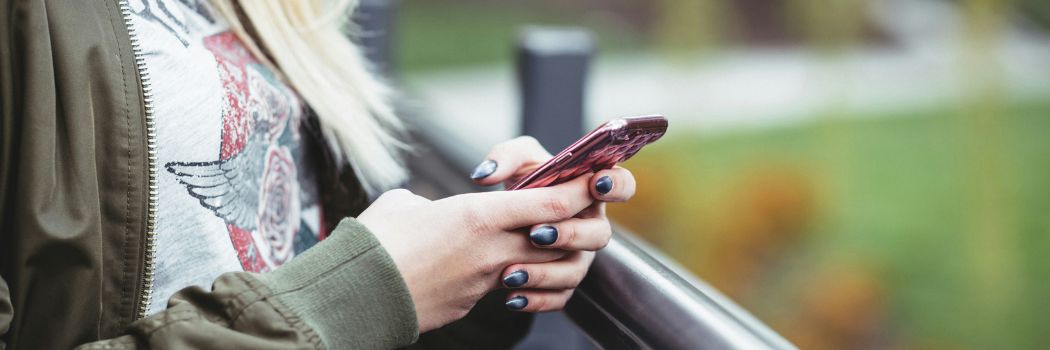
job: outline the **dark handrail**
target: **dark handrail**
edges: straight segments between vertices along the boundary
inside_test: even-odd
[[[599,253],[591,270],[566,309],[567,314],[595,342],[607,348],[709,349],[787,349],[793,346],[712,288],[679,268],[669,266],[657,251],[618,227],[609,246]]]
[[[594,342],[604,348],[709,349],[795,349],[793,345],[724,296],[622,228],[615,228],[613,239],[605,249],[599,252],[590,272],[567,305],[565,312]],[[417,139],[421,143],[410,162],[415,178],[411,186],[416,191],[433,198],[479,190],[466,176],[473,162],[483,157],[479,151],[465,148],[442,135],[450,135],[438,125],[421,119],[412,121],[417,127]]]

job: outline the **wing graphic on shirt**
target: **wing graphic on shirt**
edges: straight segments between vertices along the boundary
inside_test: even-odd
[[[228,159],[205,162],[169,162],[164,166],[168,171],[177,176],[179,182],[186,187],[190,195],[198,199],[200,204],[228,223],[249,231],[256,229],[259,209],[260,182],[262,177],[265,149],[253,136],[241,152]]]

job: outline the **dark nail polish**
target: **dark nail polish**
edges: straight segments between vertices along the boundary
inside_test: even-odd
[[[518,270],[511,273],[504,277],[502,281],[504,285],[511,288],[515,288],[520,287],[524,285],[528,282],[529,276],[527,272],[523,270]]]
[[[477,180],[482,179],[490,175],[496,171],[498,165],[496,161],[490,160],[485,160],[474,169],[470,176],[472,180]]]
[[[595,184],[595,188],[599,193],[603,195],[609,193],[613,188],[613,182],[610,176],[602,176]]]
[[[516,296],[504,302],[506,307],[511,310],[521,310],[528,305],[528,301],[526,297],[522,296]]]
[[[529,233],[530,240],[536,244],[541,246],[545,246],[550,245],[556,242],[558,237],[558,233],[556,228],[548,225],[544,225],[534,230]]]

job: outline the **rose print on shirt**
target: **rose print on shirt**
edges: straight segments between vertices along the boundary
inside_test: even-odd
[[[299,187],[294,160],[286,147],[275,147],[271,146],[267,152],[260,195],[258,224],[257,228],[260,236],[265,239],[273,259],[282,263],[292,256],[293,239],[300,226],[300,218]]]
[[[225,221],[234,247],[245,270],[255,272],[268,271],[289,261],[293,256],[323,237],[309,229],[302,219],[303,207],[314,207],[318,203],[304,203],[303,199],[317,200],[301,193],[300,174],[296,160],[299,155],[299,125],[303,115],[298,98],[293,91],[271,81],[272,77],[253,59],[232,33],[226,32],[205,38],[205,46],[215,54],[221,80],[226,93],[224,104],[222,143],[214,160],[199,162],[170,162],[164,165],[199,203]]]

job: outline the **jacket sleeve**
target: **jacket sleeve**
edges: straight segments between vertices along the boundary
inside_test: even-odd
[[[341,222],[331,236],[273,272],[260,274],[228,273],[216,280],[210,292],[194,286],[184,289],[170,299],[166,310],[135,322],[124,336],[81,345],[78,349],[122,348],[126,349],[143,348],[163,349],[186,348],[239,348],[262,349],[279,348],[332,349],[365,348],[393,348],[410,344],[417,340],[418,330],[414,307],[406,286],[391,258],[366,228],[349,217]]]

